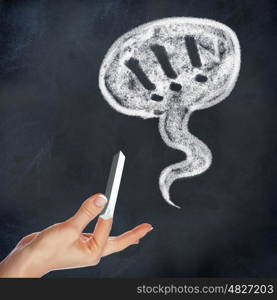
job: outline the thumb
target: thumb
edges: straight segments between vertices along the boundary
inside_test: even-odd
[[[68,220],[68,222],[77,227],[80,232],[82,232],[87,225],[102,211],[105,206],[107,202],[107,198],[102,194],[98,193],[90,197],[84,201],[79,209],[75,214],[75,215]]]

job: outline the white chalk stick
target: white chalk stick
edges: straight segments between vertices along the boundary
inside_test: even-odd
[[[108,219],[113,217],[116,203],[119,189],[122,175],[125,161],[125,157],[123,153],[120,151],[115,155],[114,155],[112,163],[108,180],[106,188],[105,194],[108,200],[106,207],[103,212],[100,216],[104,219]]]

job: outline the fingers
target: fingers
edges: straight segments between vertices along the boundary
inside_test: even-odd
[[[74,216],[66,221],[77,227],[77,228],[81,233],[87,225],[102,211],[105,206],[107,202],[107,200],[105,196],[101,194],[98,193],[90,197],[82,203],[81,207],[79,209]]]
[[[122,251],[123,250],[130,246],[130,245],[137,244],[140,239],[142,238],[154,228],[149,224],[145,223],[140,225],[129,231],[116,237],[110,238],[107,242],[103,250],[102,256],[106,256],[116,252]]]
[[[98,247],[101,254],[107,241],[112,227],[112,223],[113,219],[112,218],[106,219],[100,217],[97,222],[93,233],[93,239]]]

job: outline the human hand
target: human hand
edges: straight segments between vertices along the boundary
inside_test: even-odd
[[[33,233],[25,237],[19,242],[15,248],[0,264],[0,277],[40,277],[53,270],[83,267],[97,265],[102,257],[121,251],[133,244],[138,244],[139,240],[154,228],[149,223],[142,224],[125,233],[115,237],[109,237],[112,226],[112,218],[106,220],[99,217],[93,233],[83,233],[84,228],[95,218],[100,214],[107,202],[106,198],[101,194],[97,194],[87,199],[81,206],[74,216],[63,222],[55,224],[47,228],[40,232]]]

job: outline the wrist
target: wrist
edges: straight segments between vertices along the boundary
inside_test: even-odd
[[[41,277],[50,271],[46,269],[46,268],[43,263],[43,259],[40,256],[36,248],[35,248],[31,246],[28,246],[23,249],[22,250],[22,258],[24,259],[25,263],[24,262],[24,267],[22,270],[22,277],[30,277],[37,278]]]
[[[40,262],[38,253],[35,249],[31,247],[27,246],[26,247],[12,251],[12,253],[1,262],[0,267],[0,278],[32,278],[41,277],[49,271],[42,267],[44,266]]]

